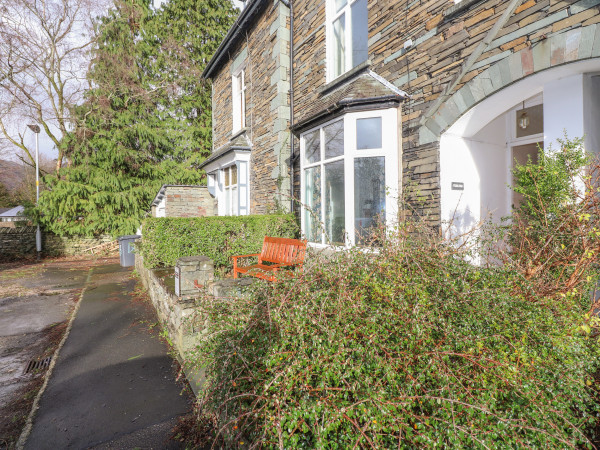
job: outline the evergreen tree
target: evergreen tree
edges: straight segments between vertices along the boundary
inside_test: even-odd
[[[196,165],[204,159],[210,148],[210,89],[199,76],[210,55],[232,22],[235,11],[227,0],[185,0],[169,3],[155,14],[150,8],[147,0],[117,0],[115,7],[98,25],[99,38],[92,66],[88,74],[92,88],[87,92],[85,103],[76,109],[75,116],[79,119],[74,134],[61,143],[72,149],[70,165],[62,170],[61,177],[45,177],[49,189],[40,199],[40,222],[47,228],[60,234],[131,234],[136,230],[161,184],[198,184],[203,179]],[[217,8],[216,19],[211,25],[211,8]],[[210,33],[203,33],[205,27],[210,28]]]

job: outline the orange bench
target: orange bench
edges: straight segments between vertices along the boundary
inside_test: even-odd
[[[293,266],[301,269],[304,261],[306,249],[306,241],[285,238],[271,237],[265,237],[262,248],[261,253],[235,256],[232,256],[234,269],[234,278],[238,278],[238,274],[247,274],[252,276],[270,281],[275,281],[277,277],[275,273],[284,267],[288,267]],[[238,267],[238,259],[246,257],[258,257],[258,264]]]

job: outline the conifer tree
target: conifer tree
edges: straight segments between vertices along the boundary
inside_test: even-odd
[[[176,0],[154,13],[146,0],[117,0],[115,8],[97,24],[99,35],[92,66],[88,74],[91,88],[87,93],[85,102],[74,114],[78,119],[76,131],[61,144],[72,148],[70,165],[62,170],[61,177],[45,177],[49,189],[40,198],[40,222],[47,228],[60,234],[130,234],[135,232],[161,184],[199,184],[203,179],[196,165],[208,155],[210,147],[210,88],[199,76],[205,64],[233,21],[235,12],[228,0]],[[204,27],[210,28],[210,32],[198,37]],[[211,24],[210,16],[213,12],[218,19]]]

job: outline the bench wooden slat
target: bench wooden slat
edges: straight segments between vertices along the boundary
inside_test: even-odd
[[[306,249],[306,241],[286,238],[269,237],[265,237],[261,253],[252,256],[258,256],[258,264],[247,266],[238,266],[237,262],[239,258],[249,255],[233,256],[234,268],[234,278],[237,278],[239,273],[247,273],[250,275],[272,281],[276,279],[275,275],[271,275],[268,273],[278,271],[280,267],[291,266],[295,266],[301,268],[305,257]],[[272,263],[272,265],[265,265],[264,262]]]

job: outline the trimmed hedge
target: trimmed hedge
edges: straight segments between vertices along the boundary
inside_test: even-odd
[[[202,255],[213,259],[216,269],[225,270],[232,270],[231,255],[259,253],[265,236],[297,238],[300,234],[296,218],[293,214],[269,215],[186,218],[147,218],[143,225],[143,236],[141,250],[146,267],[150,268],[174,266],[179,257]]]

